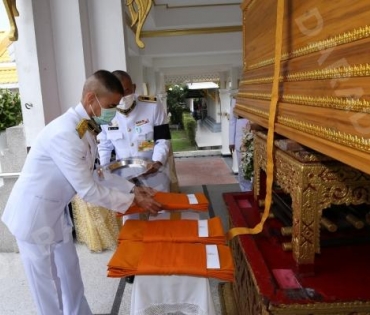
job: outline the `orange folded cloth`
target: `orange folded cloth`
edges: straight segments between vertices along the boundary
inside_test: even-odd
[[[217,245],[220,263],[220,269],[207,269],[206,248],[206,244],[196,243],[182,243],[160,242],[153,242],[149,243],[129,241],[122,241],[118,246],[108,265],[108,277],[125,277],[133,275],[185,275],[215,278],[225,281],[234,282],[234,266],[230,248],[225,245]]]
[[[203,212],[207,211],[209,206],[209,202],[206,196],[202,193],[189,194],[181,193],[157,192],[153,198],[158,202],[162,204],[162,210],[184,210],[189,209]],[[131,205],[124,214],[118,214],[119,216],[127,214],[140,213],[145,211],[142,208],[136,205]]]
[[[210,244],[225,244],[226,240],[224,231],[220,217],[215,217],[206,221],[206,225],[208,225],[208,236],[204,237],[199,236],[198,220],[155,220],[151,221],[135,220],[127,220],[120,230],[118,238],[119,241],[125,240],[151,242],[159,242],[163,241],[170,242],[184,242]]]

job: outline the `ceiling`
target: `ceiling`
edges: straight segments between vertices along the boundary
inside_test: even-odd
[[[156,71],[164,74],[166,83],[206,81],[210,80],[214,81],[220,79],[220,74],[228,76],[232,68],[242,70],[242,21],[241,0],[153,0],[153,4],[142,29],[140,39],[144,42],[145,48],[139,48],[135,41],[135,32],[130,30],[126,33],[128,39],[128,56],[140,56],[145,66],[151,67]]]

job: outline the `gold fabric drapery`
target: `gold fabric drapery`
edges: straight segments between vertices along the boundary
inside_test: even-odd
[[[229,230],[226,238],[231,239],[238,235],[247,234],[257,234],[262,231],[264,223],[269,216],[272,199],[273,173],[274,169],[273,154],[273,146],[275,127],[275,122],[278,102],[279,94],[279,80],[281,64],[281,58],[282,54],[281,50],[282,46],[283,26],[284,16],[284,8],[285,0],[277,0],[277,12],[275,38],[275,58],[274,73],[270,105],[269,110],[268,132],[267,139],[267,162],[266,173],[267,177],[266,186],[265,208],[260,222],[254,228],[240,227],[235,227]]]
[[[115,249],[117,245],[117,240],[120,229],[122,225],[122,218],[117,217],[116,212],[110,210],[99,206],[94,205],[85,201],[76,195],[72,201],[73,216],[76,234],[76,238],[78,242],[86,244],[89,249],[94,252],[100,252],[107,249]]]

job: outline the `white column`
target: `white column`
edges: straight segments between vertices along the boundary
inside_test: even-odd
[[[155,73],[153,68],[151,67],[146,67],[145,70],[146,70],[145,73],[146,82],[148,87],[148,91],[149,95],[156,95],[157,87],[155,77]]]
[[[140,94],[139,95],[143,93],[143,88],[142,90],[143,84],[143,66],[141,62],[141,57],[135,56],[131,56],[128,58],[127,65],[127,71],[130,75],[133,81],[136,85],[136,94]]]
[[[162,105],[166,114],[168,114],[167,107],[167,93],[159,93],[155,96],[157,97],[159,101]]]
[[[94,71],[101,69],[105,69],[110,71],[119,70],[124,70],[127,68],[126,61],[125,38],[124,28],[125,24],[124,2],[120,0],[111,0],[107,1],[95,0],[79,0],[82,2],[86,3],[88,8],[88,19],[91,36],[91,46],[93,65]],[[67,6],[65,1],[60,1],[62,6]],[[64,23],[67,25],[66,20],[64,16]]]
[[[219,89],[219,93],[221,105],[221,128],[222,146],[221,151],[222,155],[230,155],[229,144],[229,123],[230,101],[230,93],[228,89]]]
[[[157,92],[156,92],[157,94],[162,93],[166,93],[165,80],[164,74],[160,72],[155,72],[155,76]]]
[[[22,108],[26,137],[27,146],[31,146],[34,139],[42,128],[49,122],[66,111],[70,107],[75,106],[81,99],[82,89],[85,79],[95,71],[101,69],[113,70],[126,68],[122,10],[121,0],[112,0],[107,3],[99,0],[69,0],[59,1],[35,0],[33,1],[21,1],[17,3],[20,15],[17,19],[19,34],[19,39],[15,44],[15,52],[19,81],[19,89],[22,101]]]
[[[168,112],[167,103],[167,93],[165,87],[165,81],[164,74],[159,72],[154,72],[154,76],[156,84],[156,96],[159,98],[166,113]]]
[[[233,67],[232,69],[231,67],[230,74],[231,85],[230,87],[232,90],[237,89],[238,89],[241,72],[241,68],[239,67]]]
[[[58,116],[61,112],[58,96],[55,61],[53,53],[53,49],[46,49],[44,48],[52,46],[53,40],[51,22],[50,7],[48,1],[43,1],[21,1],[17,3],[20,16],[17,20],[19,35],[18,41],[14,43],[16,61],[19,83],[19,89],[22,105],[23,122],[25,127],[26,141],[26,146],[31,146],[34,139],[45,124],[45,122],[53,117]],[[44,109],[44,104],[50,102],[50,107]]]

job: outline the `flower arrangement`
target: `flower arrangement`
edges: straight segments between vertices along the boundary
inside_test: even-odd
[[[254,153],[254,132],[250,129],[249,125],[248,128],[243,128],[244,133],[243,135],[241,147],[241,165],[240,167],[243,175],[246,180],[252,180],[254,173],[254,163],[253,159]]]
[[[21,102],[20,97],[18,92],[12,92],[9,90],[5,89],[0,91],[0,132],[6,130],[7,128],[19,125],[22,121],[22,117]]]

